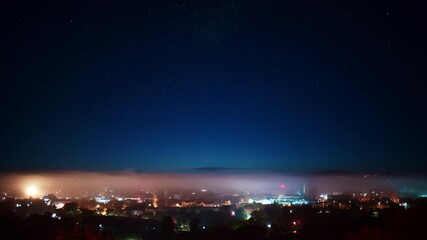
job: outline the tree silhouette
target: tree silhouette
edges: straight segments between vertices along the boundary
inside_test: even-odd
[[[239,220],[246,220],[247,216],[247,215],[243,208],[239,208],[237,209],[236,209],[235,213],[235,217]]]
[[[77,215],[77,203],[71,202],[72,203],[68,203],[64,205],[64,211],[67,216],[73,216],[73,217]]]
[[[196,218],[196,219],[191,220],[190,225],[190,231],[193,232],[199,232],[200,230],[200,220]]]
[[[259,226],[265,226],[266,224],[266,215],[264,211],[260,210],[256,210],[252,212],[251,217],[249,220],[250,224],[256,225]]]
[[[173,218],[170,216],[165,216],[162,221],[161,224],[161,228],[162,234],[167,235],[172,235],[174,232],[175,226]]]

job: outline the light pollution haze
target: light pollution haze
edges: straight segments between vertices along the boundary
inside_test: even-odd
[[[298,193],[302,191],[303,183],[320,193],[343,192],[363,192],[380,189],[396,191],[409,191],[415,193],[424,193],[427,189],[427,182],[426,178],[412,177],[364,177],[360,175],[331,174],[327,175],[288,175],[273,173],[206,173],[202,174],[190,173],[146,173],[124,172],[111,173],[99,172],[88,172],[68,171],[66,172],[11,173],[0,176],[1,186],[2,191],[11,191],[18,195],[25,196],[24,190],[29,186],[36,186],[39,190],[39,197],[45,194],[60,192],[62,196],[79,197],[85,194],[94,195],[98,190],[111,189],[116,193],[135,193],[139,191],[156,191],[168,189],[205,189],[217,192],[241,192],[274,193],[282,192],[291,193]]]

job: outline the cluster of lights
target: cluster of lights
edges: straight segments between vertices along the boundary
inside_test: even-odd
[[[110,200],[102,197],[95,197],[95,201],[99,203],[106,204],[110,202]]]
[[[50,216],[55,219],[61,220],[61,216],[60,216],[55,213],[54,213]]]

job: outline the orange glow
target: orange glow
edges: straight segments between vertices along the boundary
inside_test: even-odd
[[[38,187],[34,185],[29,185],[31,186],[26,187],[25,192],[28,197],[37,197],[39,195],[39,191]]]

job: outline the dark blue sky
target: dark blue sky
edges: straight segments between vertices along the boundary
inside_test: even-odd
[[[356,1],[352,3],[337,1],[138,1],[42,1],[6,1],[1,3],[0,20],[3,34],[0,41],[1,95],[1,171],[56,170],[84,170],[189,171],[197,168],[214,167],[256,169],[271,171],[300,172],[339,170],[362,172],[413,173],[427,174],[427,118],[426,75],[427,63],[426,4],[421,1],[374,1]]]

